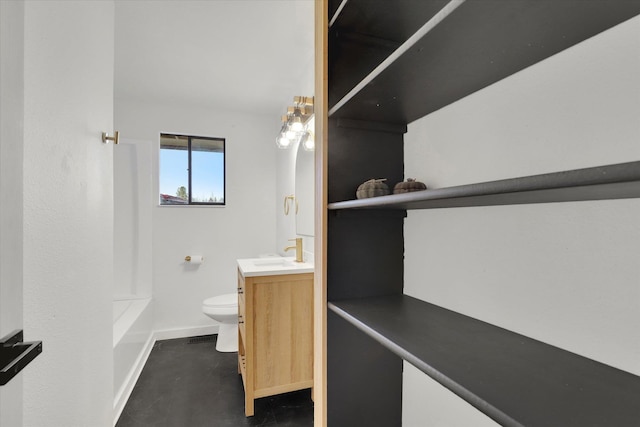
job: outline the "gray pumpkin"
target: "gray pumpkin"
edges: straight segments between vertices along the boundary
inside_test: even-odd
[[[359,186],[356,192],[356,197],[359,199],[388,195],[390,192],[388,186],[383,182],[387,179],[372,179],[367,181]]]
[[[399,194],[409,192],[426,190],[427,188],[425,184],[421,182],[419,182],[412,178],[406,178],[408,179],[404,182],[397,183],[394,187],[393,194]]]

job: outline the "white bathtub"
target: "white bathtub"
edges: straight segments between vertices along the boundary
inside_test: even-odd
[[[114,365],[113,374],[114,404],[114,426],[127,401],[144,365],[153,345],[152,338],[152,306],[150,297],[143,299],[119,299],[113,301],[113,313],[114,317],[113,336]]]
[[[153,158],[151,141],[139,141],[121,138],[118,149],[113,150],[114,204],[114,247],[113,358],[114,425],[120,415],[151,350],[152,343],[153,310],[151,302],[152,290],[152,230],[151,221],[154,198],[152,188],[151,158]]]

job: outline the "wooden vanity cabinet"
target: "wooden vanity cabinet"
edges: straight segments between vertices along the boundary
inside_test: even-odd
[[[313,387],[313,273],[244,277],[240,269],[238,273],[239,335],[238,368],[243,380],[245,392],[245,416],[254,416],[254,399]]]

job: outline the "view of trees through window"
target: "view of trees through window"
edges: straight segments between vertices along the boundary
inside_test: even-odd
[[[190,205],[194,204],[225,205],[225,140],[221,138],[216,138],[166,134],[161,134],[160,153],[160,175],[159,184],[161,205]]]

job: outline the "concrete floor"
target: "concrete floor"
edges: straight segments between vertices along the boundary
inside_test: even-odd
[[[261,426],[313,426],[313,404],[310,390],[306,390],[257,399],[255,403],[255,416],[247,418],[244,414],[244,393],[242,380],[237,370],[237,353],[220,353],[215,350],[216,335],[204,337],[175,339],[156,342],[138,381],[121,415],[116,427],[160,427],[164,426],[189,427],[207,426],[218,427]]]

